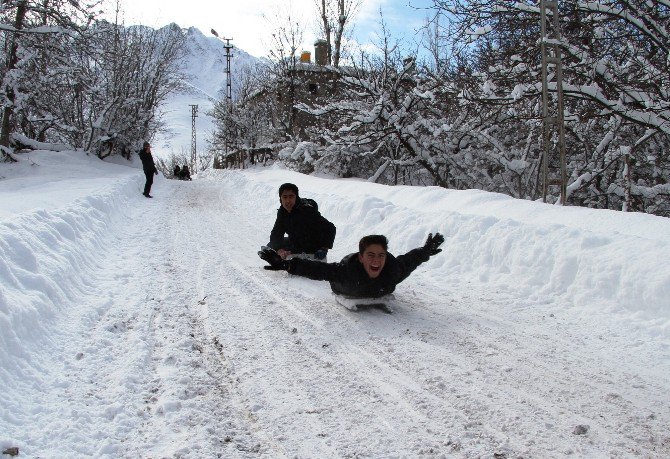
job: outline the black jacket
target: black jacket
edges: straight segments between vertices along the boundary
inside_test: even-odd
[[[290,213],[282,207],[278,209],[275,223],[271,231],[269,246],[275,250],[284,249],[289,250],[294,253],[312,253],[321,248],[332,249],[336,233],[336,228],[333,224],[320,214],[315,204],[310,199],[299,199]],[[288,234],[288,246],[284,238],[284,234]]]
[[[151,153],[143,150],[139,154],[139,158],[141,159],[143,167],[145,174],[154,174],[157,170]]]
[[[379,276],[373,279],[369,277],[358,257],[358,253],[349,254],[338,263],[326,263],[315,261],[295,258],[288,261],[288,273],[316,280],[323,280],[330,281],[332,291],[338,294],[358,298],[377,298],[392,293],[395,289],[396,285],[408,277],[419,265],[428,260],[430,256],[425,248],[417,248],[397,257],[387,253],[385,264]]]

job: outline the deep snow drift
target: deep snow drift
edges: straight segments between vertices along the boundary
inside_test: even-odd
[[[0,164],[0,452],[17,446],[22,457],[564,457],[668,457],[670,453],[670,220],[646,215],[546,205],[483,192],[375,185],[364,181],[311,177],[276,168],[206,172],[187,183],[156,178],[152,201],[141,196],[143,174],[136,168],[102,162],[77,152],[19,154],[19,164]],[[256,252],[267,240],[278,204],[277,187],[286,180],[298,184],[302,196],[316,199],[323,214],[339,227],[330,262],[354,251],[362,235],[381,232],[390,238],[390,252],[398,254],[421,245],[429,232],[442,231],[446,239],[443,252],[423,265],[395,290],[399,303],[393,316],[377,310],[351,312],[334,303],[327,284],[264,270]]]

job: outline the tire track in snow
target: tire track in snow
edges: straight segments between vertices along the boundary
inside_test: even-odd
[[[341,336],[350,332],[350,325],[355,323],[350,313],[333,306],[334,302],[318,301],[291,288],[287,293],[282,293],[287,279],[282,274],[269,276],[263,270],[257,275],[249,276],[249,267],[240,265],[234,261],[241,258],[236,254],[228,261],[224,251],[221,255],[221,265],[235,268],[237,272],[236,278],[231,278],[229,270],[226,288],[226,296],[234,298],[239,310],[260,309],[259,315],[280,324],[282,330],[292,329],[298,321],[302,336],[321,334],[328,330],[322,323],[339,323],[340,334],[320,337],[321,342],[327,342],[329,347],[339,346],[345,349],[339,353],[347,355],[354,354],[369,355],[366,349],[378,346],[372,341],[363,342],[362,346],[353,346],[348,338]],[[389,390],[383,397],[378,394],[386,379],[409,380],[409,374],[380,361],[376,367],[388,369],[380,375],[366,376],[368,382],[362,390],[372,393],[370,403],[394,407],[400,404],[408,408],[415,406],[425,406],[425,410],[414,408],[404,415],[416,417],[419,424],[429,424],[432,418],[429,412],[432,408],[423,403],[416,404],[416,398],[393,398],[393,390]],[[315,367],[324,367],[337,368],[340,373],[338,378],[350,394],[341,398],[347,400],[357,398],[353,394],[362,389],[356,385],[348,387],[350,381],[362,382],[361,370],[366,365],[358,365],[353,368],[349,365],[339,363],[339,359],[325,358],[308,347],[300,350],[302,356],[311,354],[316,362],[327,362],[323,364],[316,363]],[[384,419],[393,416],[393,407],[388,413],[375,415],[371,427],[384,424],[389,425]],[[349,441],[353,445],[360,444],[362,438],[376,432],[363,430],[360,437]],[[371,417],[370,412],[362,411],[357,414],[353,413],[345,413],[345,417]],[[423,433],[415,442],[418,449],[426,443]],[[315,314],[322,314],[326,309],[329,313],[327,319],[314,319]],[[250,330],[249,335],[268,332],[267,328]],[[239,323],[250,322],[249,318],[244,316],[233,321]],[[430,399],[432,395],[424,391],[418,399]],[[317,394],[310,398],[315,401],[324,398],[324,394]],[[439,446],[439,434],[435,434],[435,444]],[[394,319],[385,315],[382,320],[386,321]],[[360,446],[345,446],[353,449],[360,450]],[[377,356],[383,355],[383,350],[378,350]],[[310,391],[308,387],[301,390],[306,393]],[[398,372],[402,376],[390,377]],[[380,403],[384,399],[391,399],[386,402]],[[406,391],[401,383],[402,392]],[[259,269],[258,263],[253,269]],[[343,325],[342,318],[347,319]],[[336,426],[340,431],[342,426]],[[236,334],[235,339],[241,338]],[[318,349],[318,342],[314,347]]]
[[[241,330],[239,324],[245,321],[236,319],[231,313],[243,310],[251,310],[249,296],[244,287],[249,276],[248,270],[240,281],[230,275],[235,270],[225,257],[226,245],[205,239],[205,244],[209,249],[199,253],[196,257],[207,259],[211,269],[205,272],[205,277],[197,283],[202,286],[199,295],[207,296],[207,301],[201,306],[201,315],[211,341],[218,343],[218,348],[222,358],[234,369],[231,377],[238,387],[238,381],[244,379],[246,369],[239,368],[244,365],[236,355],[245,354],[246,332]],[[253,395],[248,393],[240,397],[243,404],[246,408],[246,416],[255,423],[256,434],[265,438],[265,450],[273,451],[272,455],[276,457],[277,452],[282,450],[281,444],[271,441],[264,433],[264,424],[258,422],[260,405]],[[213,316],[225,316],[226,331],[222,332],[217,328],[218,323]],[[219,219],[208,215],[206,210],[204,215],[198,215],[200,222],[207,222]],[[220,203],[210,203],[212,207],[212,214],[218,214],[221,210],[217,205],[226,206],[225,200]],[[262,328],[266,326],[253,321],[249,323]],[[218,228],[217,234],[225,234],[225,228]],[[222,289],[212,293],[211,285]],[[212,252],[217,255],[216,261],[212,259]],[[210,285],[209,290],[205,285]]]
[[[157,347],[165,347],[157,364],[157,374],[162,375],[161,392],[173,395],[181,390],[196,393],[199,399],[195,406],[178,408],[184,414],[178,418],[194,419],[199,422],[189,422],[195,431],[186,436],[191,444],[208,443],[209,449],[197,453],[207,456],[220,455],[227,457],[256,457],[260,454],[270,454],[275,457],[282,456],[281,450],[257,428],[251,412],[236,387],[236,382],[231,376],[228,362],[221,350],[220,343],[209,332],[206,321],[207,300],[203,286],[207,281],[203,275],[208,271],[204,266],[212,261],[209,254],[217,251],[216,239],[204,238],[187,223],[194,216],[200,218],[201,198],[208,196],[192,189],[198,186],[183,187],[179,183],[172,187],[173,194],[165,199],[170,202],[170,210],[165,212],[160,226],[167,242],[164,272],[158,279],[164,279],[161,296],[164,300],[163,312],[165,325],[156,325],[156,334],[163,332],[166,336],[157,339]],[[207,426],[208,432],[199,432],[196,424]],[[180,375],[184,367],[190,368],[188,376]],[[188,413],[195,409],[198,413],[198,419]]]
[[[536,438],[544,438],[543,444],[568,444],[575,426],[581,423],[589,424],[595,436],[600,432],[621,432],[626,440],[609,446],[614,454],[628,454],[642,448],[663,450],[668,448],[668,439],[649,437],[648,432],[663,432],[663,422],[658,416],[668,405],[662,386],[653,380],[630,374],[610,355],[593,354],[591,346],[581,346],[571,339],[578,334],[559,330],[554,334],[546,335],[546,325],[536,331],[531,319],[519,316],[520,323],[484,312],[486,308],[470,311],[469,325],[453,328],[457,334],[455,352],[462,352],[460,360],[469,362],[482,371],[467,376],[473,386],[495,388],[498,394],[508,401],[509,407],[496,414],[500,424],[513,432],[532,433],[526,441],[532,454],[540,454],[542,450],[535,446]],[[463,293],[469,304],[476,303],[477,292]],[[585,437],[583,444],[575,442],[587,452],[592,447]],[[512,303],[515,299],[498,296],[496,301]],[[645,382],[638,388],[630,385],[630,379]],[[605,373],[596,372],[604,368],[610,369]],[[647,397],[651,403],[639,403]],[[462,392],[467,394],[467,387],[461,387]],[[620,394],[628,392],[627,400]],[[470,328],[470,333],[461,333]]]
[[[226,360],[232,359],[239,378],[244,381],[253,380],[263,374],[258,368],[273,368],[272,364],[262,365],[264,356],[276,356],[281,353],[283,362],[287,362],[283,369],[271,372],[267,379],[284,381],[276,391],[291,385],[294,378],[293,372],[306,371],[292,366],[293,361],[318,371],[324,368],[334,368],[330,353],[321,354],[304,345],[304,340],[314,341],[314,336],[322,334],[324,329],[323,320],[315,318],[314,310],[329,307],[330,311],[338,311],[330,320],[340,322],[346,314],[331,303],[303,301],[310,299],[303,295],[297,304],[293,298],[288,302],[286,296],[278,293],[281,289],[282,279],[272,279],[261,269],[259,276],[249,275],[249,267],[235,262],[240,258],[239,254],[226,255],[227,250],[214,251],[208,239],[200,242],[209,247],[208,253],[218,252],[217,266],[202,283],[217,278],[224,278],[223,292],[207,296],[207,317],[226,314],[227,328],[216,336],[223,345],[223,350]],[[298,399],[303,395],[306,400],[296,400],[306,406],[296,411],[313,419],[314,414],[332,412],[331,408],[320,408],[319,400],[324,397],[323,390],[332,391],[327,386],[320,392],[314,390],[312,381],[305,377],[296,390]],[[344,413],[345,419],[335,418],[330,425],[322,425],[312,430],[314,439],[321,435],[325,439],[318,447],[326,454],[336,454],[330,447],[326,447],[325,432],[342,430],[342,423],[347,424],[351,413]],[[274,416],[271,410],[266,410],[266,404],[271,406],[273,396],[269,396],[264,403],[257,403],[262,395],[252,389],[247,389],[249,405],[258,413],[269,411],[265,416]],[[347,370],[341,378],[344,382],[341,386],[350,392],[357,391],[356,387],[347,387],[346,380],[356,380],[356,375]],[[323,343],[333,342],[333,337],[328,336],[316,338],[315,349],[323,349]],[[199,214],[198,218],[201,226],[208,227],[215,219]],[[325,393],[328,398],[338,398],[337,403],[345,403],[351,397]],[[360,451],[360,438],[349,441],[351,451]],[[307,425],[319,425],[322,421],[311,419],[308,424],[300,425],[303,436]],[[234,311],[214,310],[214,306],[218,301]],[[238,355],[249,355],[253,365],[234,357]],[[229,208],[224,211],[210,202],[215,208],[214,213],[223,213],[230,218]],[[268,429],[273,429],[277,422],[265,420]],[[312,304],[309,313],[302,310],[303,304]],[[290,416],[279,408],[277,418]],[[253,258],[254,272],[260,269],[258,261]],[[294,336],[289,330],[300,327],[300,332]],[[377,416],[374,423],[383,423],[383,416]],[[247,232],[247,228],[238,229],[237,236]],[[263,337],[261,341],[251,341],[251,336]],[[216,233],[223,234],[230,228],[220,228]],[[359,412],[359,417],[369,416],[365,410]],[[283,434],[280,429],[273,434],[280,438]],[[277,341],[286,340],[285,346],[278,346]],[[267,282],[275,288],[265,288]],[[229,219],[235,222],[240,221],[236,218]],[[199,211],[203,211],[198,204]]]

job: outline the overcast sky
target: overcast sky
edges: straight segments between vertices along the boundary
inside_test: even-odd
[[[313,0],[189,0],[185,2],[170,2],[163,0],[121,0],[126,25],[141,24],[153,27],[159,27],[173,22],[184,28],[195,26],[208,36],[213,27],[221,37],[232,38],[233,45],[257,57],[266,56],[271,37],[273,23],[278,11],[285,15],[288,11],[292,11],[292,16],[305,25],[305,41],[302,48],[311,50],[316,36],[315,25],[316,12]],[[362,5],[356,17],[354,39],[364,46],[374,40],[378,29],[380,8],[389,28],[396,37],[403,39],[410,49],[412,43],[418,40],[417,35],[428,13],[424,8],[432,4],[432,0],[362,0]]]

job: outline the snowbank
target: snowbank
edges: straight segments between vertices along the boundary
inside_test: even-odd
[[[493,290],[511,291],[518,295],[524,295],[540,304],[548,304],[560,299],[589,314],[618,314],[621,321],[644,329],[653,335],[660,334],[670,338],[670,270],[667,265],[670,252],[670,220],[652,215],[560,206],[514,199],[504,195],[473,190],[466,191],[448,190],[435,187],[386,186],[355,179],[333,179],[313,177],[275,168],[270,170],[234,171],[215,171],[210,174],[225,174],[224,180],[234,181],[241,191],[263,202],[261,209],[278,208],[277,190],[280,183],[289,181],[298,184],[302,196],[316,198],[322,212],[337,225],[338,233],[331,261],[356,250],[358,238],[366,234],[386,234],[390,241],[390,252],[400,253],[423,244],[428,233],[438,231],[446,237],[443,253],[430,261],[433,275],[447,283],[453,274],[466,275],[473,282],[489,284]]]
[[[100,248],[100,242],[112,225],[123,223],[124,211],[130,196],[136,196],[144,175],[135,169],[108,164],[79,152],[35,152],[28,155],[18,155],[20,163],[6,166],[11,168],[11,176],[0,181],[0,196],[3,203],[0,213],[0,335],[0,383],[9,377],[24,376],[23,371],[30,367],[23,361],[30,358],[29,350],[37,346],[47,346],[51,332],[58,327],[59,314],[96,280],[87,276],[90,267],[97,263],[105,263],[96,256]]]

